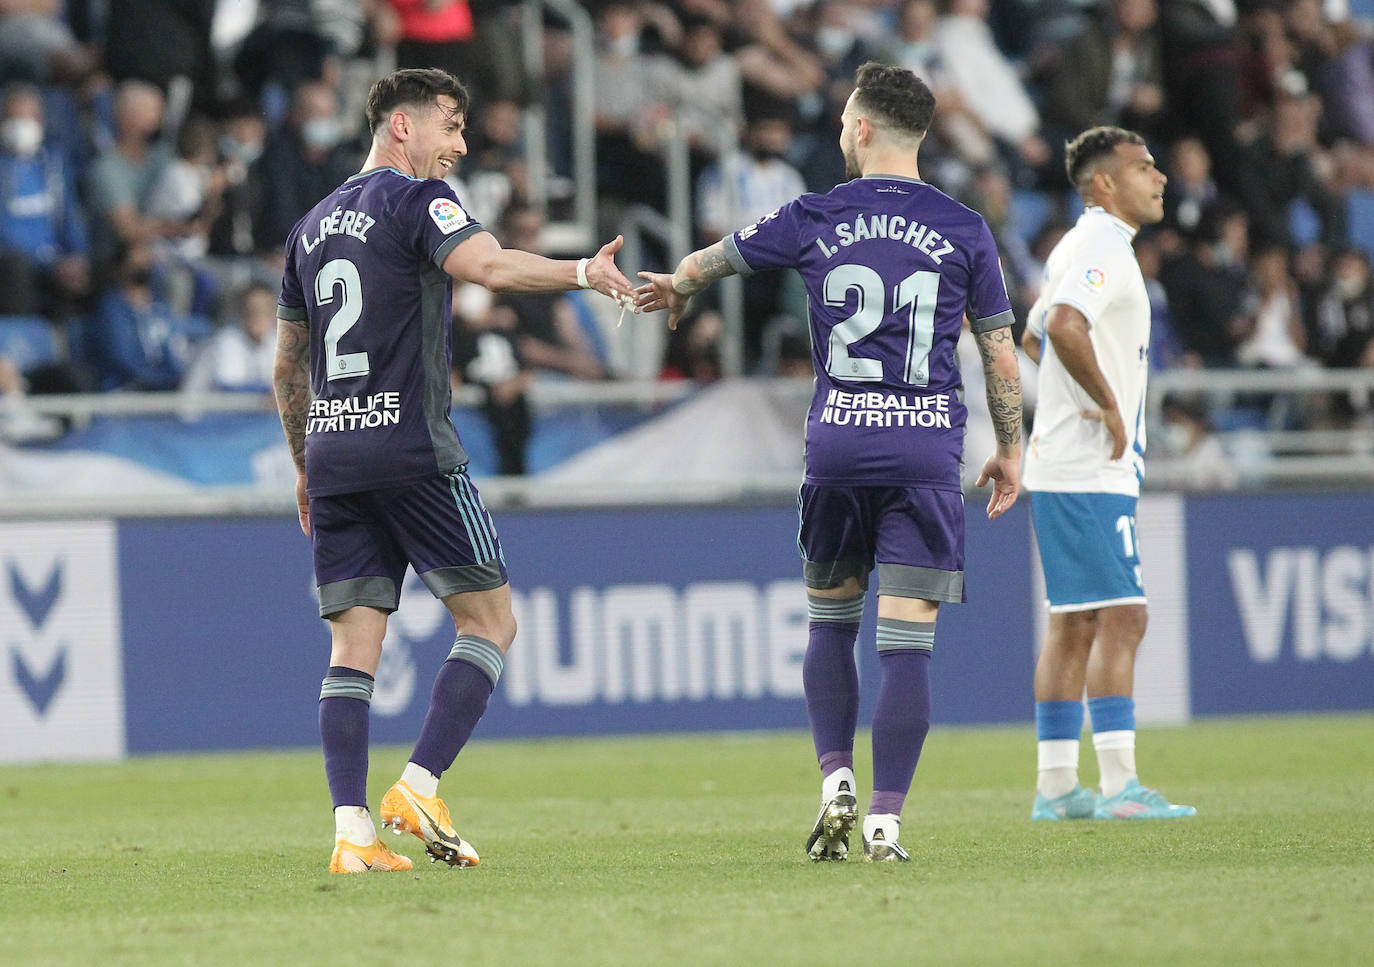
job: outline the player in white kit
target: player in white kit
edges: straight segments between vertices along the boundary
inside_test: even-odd
[[[1151,309],[1131,241],[1141,226],[1162,220],[1165,179],[1140,135],[1112,126],[1084,131],[1067,146],[1066,169],[1088,208],[1050,254],[1040,298],[1031,310],[1022,346],[1040,364],[1038,404],[1024,469],[1050,609],[1049,626],[1035,672],[1038,774],[1034,820],[1168,818],[1195,815],[1193,807],[1175,805],[1136,779],[1133,665],[1148,619],[1136,541],[1135,520],[1146,443],[1144,419]],[[1101,781],[1100,795],[1080,786],[1077,773],[1085,687]]]

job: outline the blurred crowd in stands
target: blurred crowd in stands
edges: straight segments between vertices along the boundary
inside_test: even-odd
[[[665,211],[669,139],[687,140],[696,244],[710,242],[806,191],[825,191],[845,177],[836,134],[855,68],[872,58],[911,68],[935,89],[938,113],[920,156],[924,178],[986,215],[997,236],[1019,320],[1035,299],[1044,257],[1079,211],[1063,171],[1063,142],[1092,124],[1120,124],[1142,132],[1168,178],[1166,220],[1136,241],[1155,307],[1151,355],[1154,367],[1374,367],[1374,27],[1354,0],[598,0],[582,4],[594,18],[598,238],[613,237],[631,205]],[[555,12],[543,14],[543,77],[527,76],[516,0],[0,0],[0,396],[69,391],[269,388],[282,241],[303,212],[359,167],[368,139],[361,107],[371,80],[393,66],[441,66],[470,85],[469,153],[451,179],[468,209],[506,244],[539,251],[544,224],[563,215],[572,195],[573,33]],[[520,473],[531,419],[525,393],[534,378],[615,378],[595,310],[582,295],[509,297],[459,287],[455,294],[455,382],[482,386],[507,472]],[[766,274],[745,279],[742,357],[747,374],[793,376],[810,372],[804,295],[790,276]],[[667,341],[661,377],[709,381],[722,375],[721,309],[706,298]],[[542,192],[530,192],[522,109],[535,102],[546,108],[550,176]],[[1345,426],[1369,417],[1367,400],[1342,396],[1281,415],[1289,425]],[[1228,410],[1224,419],[1272,427],[1276,412],[1262,399]],[[1178,401],[1172,412],[1196,415],[1196,401]]]

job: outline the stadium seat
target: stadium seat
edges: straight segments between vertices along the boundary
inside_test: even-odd
[[[1368,20],[1374,19],[1374,0],[1349,0],[1348,4],[1350,17]]]
[[[0,316],[0,355],[11,357],[21,371],[27,372],[37,367],[58,362],[61,357],[61,351],[51,323],[43,317],[17,316]]]
[[[1374,191],[1364,190],[1355,190],[1350,192],[1347,199],[1349,232],[1352,242],[1374,257]]]

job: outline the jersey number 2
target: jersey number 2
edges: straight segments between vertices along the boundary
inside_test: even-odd
[[[327,381],[365,376],[371,371],[367,352],[339,353],[338,345],[343,336],[357,323],[363,308],[361,280],[356,266],[349,260],[339,258],[325,263],[315,278],[315,294],[317,305],[322,307],[334,302],[336,289],[341,290],[339,294],[339,307],[330,321],[324,336]]]
[[[844,307],[850,290],[858,290],[856,311],[831,329],[826,370],[831,377],[845,381],[880,381],[883,377],[882,359],[851,355],[850,346],[874,332],[886,316],[886,287],[880,275],[871,267],[855,264],[839,265],[824,278],[824,300],[829,307]],[[940,281],[939,272],[916,271],[895,286],[891,314],[898,317],[907,309],[907,343],[903,378],[908,385],[925,386],[929,385],[929,356],[933,345],[934,317]]]

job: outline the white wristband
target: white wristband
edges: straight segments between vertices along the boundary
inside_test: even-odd
[[[591,259],[587,256],[578,261],[576,268],[576,275],[578,284],[581,289],[587,289],[591,288],[587,275],[587,267]]]

